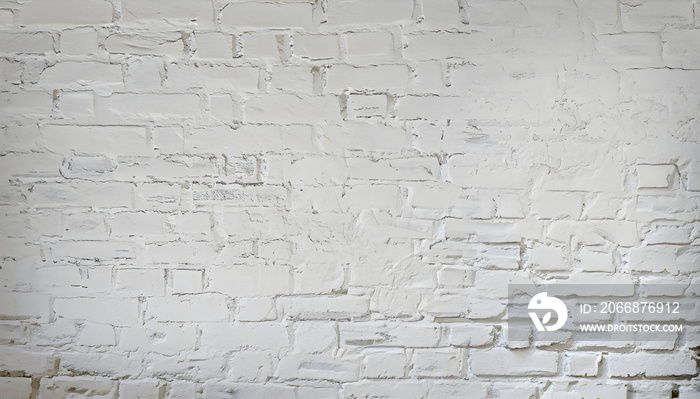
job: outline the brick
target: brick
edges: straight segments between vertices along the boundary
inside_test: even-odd
[[[411,370],[409,374],[414,377],[428,377],[439,378],[460,376],[462,357],[460,350],[448,349],[417,349],[414,352],[411,362]]]
[[[62,31],[60,37],[60,48],[62,54],[71,55],[91,55],[98,54],[99,50],[99,40],[97,32],[94,28],[75,28]]]
[[[228,34],[216,32],[197,32],[195,35],[197,47],[195,55],[200,58],[206,58],[229,59],[238,55],[235,53],[235,40],[234,36]]]
[[[213,19],[214,11],[212,8],[212,3],[205,0],[199,0],[184,2],[175,2],[166,6],[162,3],[156,0],[125,0],[122,7],[122,24],[134,26],[146,25],[151,27],[155,24],[163,24],[164,27],[170,28],[173,26],[213,26]]]
[[[91,182],[80,182],[82,183],[64,184],[48,183],[36,185],[28,197],[28,202],[34,206],[39,207],[80,206],[108,208],[130,207],[132,204],[132,189],[130,184],[124,183],[114,183],[98,184]]]
[[[422,348],[437,347],[441,334],[441,330],[438,324],[425,323],[397,322],[343,322],[339,323],[340,343],[341,348],[351,348],[355,346],[394,347],[407,347]]]
[[[172,285],[172,293],[177,294],[188,294],[201,293],[203,289],[203,284],[202,271],[198,270],[175,269],[171,271]]]
[[[660,1],[638,0],[626,0],[620,3],[620,12],[622,27],[625,31],[658,31],[669,25],[685,25],[692,24],[693,15],[692,12],[692,6],[689,2],[681,0],[668,0]]]
[[[449,97],[440,97],[432,96],[426,97],[420,96],[408,96],[398,99],[398,110],[397,117],[400,119],[408,119],[445,120],[453,118],[456,115],[461,115],[468,112],[467,104],[459,98]]]
[[[272,69],[269,91],[291,92],[307,94],[311,94],[313,89],[313,78],[311,69],[308,67],[276,67]]]
[[[172,88],[179,90],[193,88],[207,88],[211,90],[237,91],[256,92],[258,87],[258,77],[259,71],[257,68],[245,67],[234,67],[215,65],[200,65],[170,64],[168,67],[168,76],[167,85]]]
[[[146,319],[153,319],[159,322],[178,322],[195,321],[208,322],[227,321],[229,318],[229,309],[224,296],[218,294],[204,293],[206,294],[183,295],[172,297],[151,297],[147,301]]]
[[[298,397],[302,397],[310,399],[320,399],[334,397],[332,398],[338,397],[339,393],[339,388],[333,387],[322,387],[306,386],[297,388]]]
[[[163,270],[155,269],[117,269],[116,289],[120,292],[124,293],[129,296],[163,296],[165,293],[165,275]]]
[[[575,219],[580,217],[583,205],[583,196],[578,193],[554,192],[539,192],[533,196],[532,212],[541,218],[547,219],[564,218],[573,218]]]
[[[281,123],[285,124],[294,123],[307,123],[311,122],[320,123],[334,123],[340,121],[340,106],[337,97],[333,96],[307,97],[300,97],[293,95],[271,95],[249,98],[245,105],[245,118],[248,123]]]
[[[327,151],[366,151],[389,152],[398,152],[411,147],[411,135],[405,130],[399,127],[387,126],[377,124],[351,123],[346,123],[342,129],[324,129],[323,135],[320,139],[321,148]]]
[[[96,97],[96,116],[98,120],[109,122],[133,123],[134,121],[173,120],[191,119],[201,115],[200,97],[195,94],[142,94],[120,93],[105,97]]]
[[[675,165],[649,165],[643,164],[637,166],[638,184],[638,188],[673,188],[678,186],[678,174]]]
[[[236,309],[234,316],[236,320],[243,321],[268,321],[277,319],[276,301],[272,298],[265,298],[254,297],[250,298],[238,298]]]
[[[680,352],[665,354],[657,354],[638,352],[637,353],[619,354],[613,353],[606,356],[606,362],[609,368],[609,372],[612,377],[632,377],[644,375],[648,378],[663,377],[697,376],[697,369],[695,360],[690,352]]]
[[[13,85],[21,84],[22,67],[21,63],[8,60],[0,60],[0,85],[6,86]]]
[[[29,348],[25,348],[3,345],[0,349],[0,370],[5,374],[18,375],[41,376],[46,376],[54,371],[54,364],[55,358],[48,353]]]
[[[608,64],[629,67],[648,67],[661,66],[663,63],[661,53],[662,45],[661,38],[658,34],[652,33],[623,33],[619,34],[602,35],[597,37],[597,47],[602,56],[606,58]]]
[[[353,178],[359,179],[376,180],[395,180],[418,181],[436,181],[439,175],[439,165],[436,158],[423,158],[383,159],[374,161],[366,158],[351,158],[347,160],[350,174]]]
[[[338,336],[336,323],[332,321],[303,321],[294,323],[295,329],[293,339],[295,353],[307,354],[314,355],[328,353],[334,351],[338,346]]]
[[[383,118],[387,116],[388,98],[384,95],[356,95],[354,94],[349,96],[347,103],[347,115],[343,116],[346,118],[364,118],[379,117]]]
[[[391,32],[358,32],[354,33],[349,33],[344,36],[347,44],[348,61],[354,63],[387,62],[396,59],[394,38]]]
[[[0,32],[0,53],[22,53],[35,54],[54,53],[54,37],[50,34],[46,32],[28,32],[24,33],[14,32]]]
[[[162,63],[156,60],[140,59],[136,59],[128,62],[124,80],[127,87],[139,90],[160,88],[163,83],[165,72]]]
[[[109,292],[112,288],[111,276],[112,270],[108,267],[93,267],[87,268],[86,272],[81,276],[79,267],[73,266],[53,266],[39,269],[34,273],[34,277],[36,285],[49,292],[57,293],[61,294],[72,293],[85,295],[102,294]]]
[[[537,245],[532,249],[530,251],[530,262],[533,266],[535,268],[539,270],[572,270],[571,262],[569,259],[570,257],[566,254],[562,248],[554,246],[542,245]]]
[[[139,374],[142,370],[142,366],[139,360],[124,354],[85,353],[74,352],[61,355],[60,371],[64,374],[75,374],[79,375],[88,373],[112,375],[118,377],[122,377]]]
[[[158,151],[162,154],[180,154],[184,153],[184,133],[181,127],[175,126],[164,126],[151,129],[151,134],[154,150]]]
[[[419,24],[429,28],[435,28],[458,27],[469,22],[467,10],[462,7],[458,0],[436,0],[423,3],[423,14],[424,19]]]
[[[87,0],[72,0],[59,4],[50,0],[35,0],[28,3],[24,6],[21,14],[23,23],[28,25],[43,24],[53,25],[57,24],[64,25],[84,25],[93,24],[95,25],[112,23],[112,4],[105,0],[99,0],[95,1]]]
[[[5,28],[11,28],[15,26],[15,15],[13,11],[9,9],[3,9],[1,10],[0,11],[0,27]]]
[[[495,348],[487,350],[471,352],[471,369],[474,374],[478,376],[530,376],[537,375],[544,376],[557,374],[558,368],[558,354],[555,352],[521,350],[513,351],[503,348]]]
[[[547,396],[543,397],[551,398],[565,396],[582,397],[586,398],[589,397],[602,397],[614,399],[623,399],[627,397],[628,393],[628,388],[626,384],[605,384],[590,382],[581,382],[577,384],[569,382],[559,382],[554,384],[548,389]]]
[[[284,266],[236,266],[234,267],[217,267],[211,268],[208,274],[209,284],[209,290],[237,297],[260,296],[271,296],[289,293],[291,286],[291,277],[289,268]]]
[[[140,380],[136,381],[128,380],[122,380],[119,384],[119,396],[137,399],[145,399],[164,396],[166,386],[157,380]]]
[[[413,15],[413,3],[409,1],[397,0],[390,0],[380,3],[369,0],[354,0],[350,1],[336,0],[330,0],[328,3],[328,25],[339,25],[389,24],[394,23],[406,24],[410,23]]]
[[[98,323],[109,324],[116,326],[127,326],[136,323],[138,316],[138,299],[123,298],[93,297],[91,298],[56,298],[53,304],[53,309],[57,316],[69,319],[90,321]]]
[[[499,37],[499,41],[495,42],[489,34],[489,32],[480,32],[476,31],[471,33],[429,33],[411,34],[403,36],[407,42],[407,46],[404,51],[405,57],[412,60],[418,60],[422,61],[431,60],[440,60],[450,58],[466,58],[482,54],[490,54],[494,52],[506,52],[510,46],[506,44],[513,40],[510,36],[513,32],[503,32]],[[493,30],[494,33],[502,33],[498,30]]]
[[[282,359],[278,367],[280,377],[286,379],[308,379],[317,378],[330,381],[339,382],[348,382],[358,380],[359,357],[352,355],[345,355],[341,357],[317,356],[310,356],[298,355],[296,356],[288,356]]]
[[[374,293],[371,299],[370,306],[371,311],[380,313],[389,316],[407,316],[415,314],[421,299],[420,294],[413,292],[407,292],[403,290],[384,288],[378,288]]]
[[[82,214],[80,215],[70,215],[65,219],[63,239],[104,240],[108,238],[108,233],[103,216],[99,214]]]
[[[479,319],[495,317],[503,313],[506,307],[498,301],[483,299],[468,299],[459,295],[449,295],[424,296],[419,306],[419,310],[437,317],[466,317],[472,319]]]
[[[192,381],[174,381],[168,385],[167,399],[185,399],[190,398],[196,395],[196,383]]]
[[[300,28],[308,30],[313,29],[314,25],[312,18],[312,9],[311,4],[305,3],[283,3],[285,4],[271,3],[245,2],[228,4],[223,10],[221,16],[221,23],[225,26],[246,27],[285,28]]]
[[[660,273],[667,272],[677,274],[680,270],[677,263],[678,247],[669,245],[656,245],[645,247],[635,248],[630,251],[630,259],[629,261],[630,269],[636,271],[643,271]]]
[[[116,345],[116,336],[114,327],[106,325],[90,323],[86,323],[83,328],[77,341],[80,345],[93,346],[112,346]]]
[[[49,299],[45,294],[39,293],[23,293],[18,292],[14,293],[4,293],[0,294],[0,319],[48,321],[50,309]]]
[[[150,55],[155,55],[176,57],[180,57],[184,51],[184,45],[181,34],[176,32],[158,34],[154,33],[137,35],[133,34],[124,34],[118,33],[108,36],[105,41],[105,46],[108,52],[119,54]]]
[[[48,116],[51,112],[53,105],[53,98],[51,93],[26,91],[19,93],[0,92],[0,117],[7,118],[7,116],[17,116],[19,115],[32,117],[41,116]]]
[[[400,380],[363,380],[361,381],[343,384],[342,399],[348,399],[361,398],[368,399],[373,396],[377,396],[389,399],[418,399],[425,398],[428,394],[429,387],[426,382],[415,380],[404,381]]]
[[[199,334],[198,330],[194,325],[190,324],[181,325],[166,323],[149,324],[145,326],[131,326],[121,329],[119,339],[119,348],[129,352],[141,350],[169,356],[176,355],[182,351],[194,350]]]
[[[567,374],[571,376],[582,377],[593,377],[598,376],[602,355],[595,353],[570,353],[565,356],[565,362],[568,362],[568,370]]]
[[[339,36],[334,34],[323,35],[313,34],[303,34],[295,33],[293,37],[294,48],[293,50],[295,55],[302,58],[307,58],[313,61],[318,60],[339,59],[340,55],[339,46],[340,48]]]
[[[82,87],[86,85],[100,85],[104,84],[119,85],[123,83],[122,70],[121,65],[117,65],[92,62],[62,62],[44,70],[40,78],[40,84],[49,87],[57,87],[64,88],[73,86],[76,87]]]
[[[427,398],[432,399],[451,397],[466,397],[483,399],[492,397],[489,394],[489,386],[485,383],[480,382],[447,380],[442,381],[438,380],[432,380],[429,386],[429,392]]]
[[[40,381],[38,395],[38,399],[65,399],[70,397],[76,392],[90,392],[90,395],[96,398],[107,399],[116,396],[118,388],[117,382],[103,377],[96,377],[82,376],[78,377],[66,376],[57,376],[49,378],[45,378]]]
[[[494,340],[494,328],[490,326],[476,325],[454,325],[449,327],[449,331],[447,341],[451,346],[462,347],[477,347],[492,344]]]
[[[280,60],[280,49],[278,45],[278,40],[279,36],[276,34],[263,33],[261,34],[252,34],[243,36],[242,40],[243,42],[243,54],[245,58],[250,59]]]
[[[334,93],[338,94],[347,89],[360,90],[390,91],[405,92],[409,78],[409,71],[407,67],[403,65],[384,65],[373,67],[357,67],[346,65],[335,65],[327,70],[327,84],[326,88],[329,93]]]
[[[167,218],[163,214],[155,213],[140,213],[121,212],[111,215],[107,220],[110,230],[111,236],[117,238],[123,237],[146,236],[160,236],[165,235],[165,227]]]
[[[596,250],[594,246],[590,248],[586,247],[579,252],[579,257],[581,264],[581,268],[585,271],[613,272],[615,270],[615,266],[613,262],[613,256],[611,252]]]
[[[675,30],[663,33],[662,37],[663,47],[663,57],[666,66],[677,68],[697,68],[700,64],[700,52],[694,44],[700,40],[700,30],[695,29],[691,30]]]
[[[203,390],[202,399],[214,399],[224,397],[232,392],[234,392],[242,397],[259,398],[292,399],[296,398],[295,389],[290,386],[266,384],[267,385],[258,384],[209,381],[203,384]]]
[[[685,93],[696,91],[700,87],[700,83],[696,83],[700,76],[700,71],[688,70],[660,69],[635,69],[622,72],[620,79],[620,91],[623,96],[628,96],[632,93],[643,96],[656,95],[663,93],[672,93],[678,91]]]
[[[537,397],[537,387],[531,385],[519,384],[495,383],[493,389],[493,397],[499,399],[532,399]]]
[[[4,396],[8,399],[26,399],[30,397],[32,390],[32,378],[0,377],[0,390],[2,390]]]
[[[47,155],[31,154],[10,154],[3,156],[0,160],[0,165],[2,168],[0,175],[5,181],[13,178],[47,177],[56,176],[59,166],[60,161],[53,156]]]
[[[263,382],[272,376],[273,372],[272,367],[272,360],[269,353],[258,351],[241,351],[233,354],[230,363],[230,367],[227,378],[238,382]]]
[[[324,297],[285,297],[280,299],[285,317],[293,319],[305,320],[326,319],[332,319],[343,320],[368,314],[369,310],[369,298],[365,297],[345,295],[346,296]]]
[[[442,287],[464,288],[473,285],[474,281],[474,274],[473,270],[463,268],[444,266],[438,271],[438,282]]]
[[[408,359],[404,350],[398,349],[388,349],[390,350],[374,351],[370,352],[363,360],[362,371],[362,375],[366,378],[402,378],[406,376],[406,369],[408,365]]]
[[[69,92],[61,94],[58,100],[58,108],[64,118],[72,119],[75,122],[90,122],[94,121],[94,96],[92,92]]]
[[[210,324],[205,324],[201,326],[201,346],[205,348],[222,349],[227,351],[234,350],[241,350],[245,348],[250,348],[266,350],[278,351],[282,348],[287,348],[290,344],[289,336],[286,327],[276,323],[265,322],[261,323],[236,323],[232,325]]]
[[[210,189],[199,187],[195,187],[193,194],[193,198],[196,204],[202,205],[219,203],[234,206],[238,206],[246,204],[250,205],[254,204],[260,206],[277,206],[284,202],[285,192],[281,187],[271,186],[237,186],[233,185],[230,187],[218,187]]]

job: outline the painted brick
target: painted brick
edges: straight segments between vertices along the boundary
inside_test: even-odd
[[[169,33],[140,35],[130,34],[113,34],[107,37],[105,41],[105,46],[108,52],[119,54],[154,55],[170,56],[175,57],[180,56],[184,50],[184,45],[181,34],[175,32]]]
[[[356,90],[363,90],[396,91],[403,92],[408,84],[409,74],[408,68],[403,65],[382,65],[375,67],[357,67],[345,65],[335,65],[327,71],[328,77],[327,90],[331,93],[340,93],[349,88]]]
[[[216,294],[198,294],[196,295],[185,295],[167,298],[165,297],[154,297],[149,299],[146,314],[146,319],[153,319],[159,322],[180,322],[190,320],[195,320],[205,322],[225,321],[229,319],[229,310],[224,296]]]
[[[0,377],[0,388],[5,396],[9,399],[22,399],[29,398],[32,392],[32,378]]]
[[[99,323],[111,324],[117,326],[126,326],[134,324],[138,318],[138,299],[98,297],[93,298],[58,298],[54,300],[53,309],[57,316],[72,319],[86,320]]]
[[[633,291],[632,282],[692,284],[688,290],[660,290],[665,294],[697,296],[699,163],[698,124],[700,83],[696,0],[553,1],[549,0],[171,0],[9,0],[0,3],[0,314],[0,397],[45,399],[92,398],[218,399],[223,397],[388,399],[499,398],[696,398],[698,328],[686,325],[677,342],[543,340],[508,340],[508,285],[548,281],[583,285],[580,293],[597,294],[613,283],[625,284],[614,293],[621,298]],[[556,283],[547,289],[551,295],[563,294]]]
[[[73,29],[68,29],[63,31],[60,36],[61,53],[69,55],[91,55],[99,53],[99,38],[96,30],[92,28],[75,28]]]
[[[23,7],[22,18],[23,23],[28,25],[45,24],[51,25],[60,24],[72,25],[103,24],[111,23],[113,19],[113,8],[111,3],[105,0],[94,1],[88,0],[72,0],[59,4],[50,0],[34,0]]]
[[[127,0],[123,2],[122,11],[122,21],[128,25],[145,25],[162,24],[167,27],[178,26],[213,26],[213,11],[211,2],[200,0],[185,2],[176,2],[172,4],[165,5],[157,0]]]
[[[241,3],[233,3],[226,6],[223,10],[221,16],[221,22],[224,26],[247,27],[282,28],[300,28],[311,30],[314,25],[312,18],[312,9],[311,4],[295,2],[278,4],[279,3],[247,2]]]
[[[557,374],[558,366],[558,357],[557,352],[520,350],[518,351],[510,351],[504,348],[495,348],[483,351],[475,351],[471,353],[471,369],[474,374],[478,376],[498,375],[503,376],[553,375]]]
[[[331,123],[340,121],[340,106],[337,97],[333,96],[317,97],[301,97],[294,95],[278,95],[271,95],[259,97],[254,97],[248,100],[245,105],[245,118],[248,123],[302,123],[310,121]]]
[[[609,369],[610,375],[616,377],[632,377],[640,375],[644,375],[649,378],[675,376],[693,376],[697,375],[697,369],[695,361],[691,353],[687,352],[676,352],[667,356],[656,354],[639,352],[627,354],[611,354],[606,357]],[[666,361],[661,360],[663,357]]]
[[[336,59],[340,58],[339,43],[339,39],[338,35],[331,35],[295,34],[293,37],[295,55],[312,60],[317,60]]]
[[[406,23],[411,21],[413,14],[413,3],[409,1],[399,0],[390,0],[380,3],[369,0],[354,0],[350,1],[336,0],[330,0],[328,4],[328,23],[332,25],[352,25],[375,24]]]

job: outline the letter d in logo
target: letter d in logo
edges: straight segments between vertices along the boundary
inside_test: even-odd
[[[557,320],[555,324],[550,326],[545,326],[550,320],[552,315],[551,311],[546,313],[541,321],[540,320],[535,312],[528,312],[538,331],[555,331],[561,328],[566,322],[568,315],[568,311],[564,303],[559,299],[555,297],[548,297],[545,291],[534,296],[529,302],[528,309],[540,309],[553,310],[557,315]]]

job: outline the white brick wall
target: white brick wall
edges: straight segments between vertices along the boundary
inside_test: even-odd
[[[505,304],[508,284],[548,279],[584,283],[653,281],[684,282],[700,280],[700,24],[696,0],[242,0],[0,0],[0,399],[66,399],[81,395],[109,399],[332,398],[698,398],[698,326],[690,326],[675,343],[658,345],[507,342]]]

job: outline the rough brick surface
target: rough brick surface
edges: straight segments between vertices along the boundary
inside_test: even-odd
[[[691,320],[675,342],[646,344],[507,341],[507,284],[554,281],[585,284],[700,281],[700,20],[697,0],[1,0],[0,5],[0,399],[103,398],[107,399],[338,398],[444,399],[449,398],[698,398],[698,320]]]

